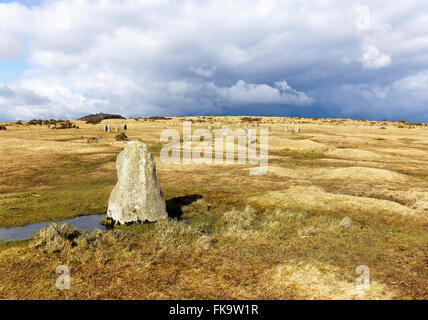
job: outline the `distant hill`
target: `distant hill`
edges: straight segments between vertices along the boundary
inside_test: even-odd
[[[93,114],[87,115],[78,119],[79,120],[87,120],[95,118],[109,119],[125,119],[123,116],[114,114],[100,113],[96,113],[98,114]]]

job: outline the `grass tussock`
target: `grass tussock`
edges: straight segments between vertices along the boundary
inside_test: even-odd
[[[88,144],[95,143],[99,143],[101,140],[101,138],[99,137],[88,137],[86,140],[86,141]]]
[[[118,141],[128,141],[128,138],[126,134],[122,132],[122,133],[119,134],[115,136],[115,140]]]

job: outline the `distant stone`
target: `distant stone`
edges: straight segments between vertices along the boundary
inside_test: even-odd
[[[119,131],[119,127],[120,126],[116,125],[116,130],[115,130],[117,134]]]
[[[110,130],[110,129],[109,125],[105,125],[104,130],[105,132],[109,132]]]
[[[284,131],[287,132],[288,130],[288,129],[287,125],[284,125]]]
[[[116,224],[125,224],[149,221],[155,221],[167,218],[166,206],[156,174],[156,166],[150,150],[146,144],[138,141],[130,141],[118,155],[116,163],[118,178],[118,182],[111,193],[107,212],[107,216],[111,218]]]
[[[123,126],[123,130],[127,130],[127,124],[124,124]]]
[[[299,134],[301,131],[299,126],[298,125],[295,129],[295,132]]]

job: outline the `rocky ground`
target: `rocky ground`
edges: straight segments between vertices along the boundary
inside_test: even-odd
[[[171,165],[162,163],[159,158],[161,148],[160,133],[165,127],[180,130],[183,118],[159,119],[110,119],[97,124],[73,121],[80,128],[54,129],[49,124],[1,123],[7,130],[0,131],[0,227],[10,227],[50,220],[55,221],[82,215],[106,212],[109,195],[116,182],[115,161],[124,144],[115,140],[116,132],[103,132],[106,124],[113,128],[127,124],[126,134],[130,140],[141,140],[149,145],[156,161],[157,173],[170,215],[181,219],[148,224],[118,227],[106,233],[83,234],[52,228],[32,240],[0,244],[0,294],[0,298],[68,298],[110,298],[167,299],[171,298],[278,299],[331,299],[340,298],[361,299],[428,299],[428,126],[398,122],[377,122],[334,119],[219,117],[193,117],[193,129],[228,125],[232,130],[257,121],[261,125],[256,129],[272,127],[269,139],[269,165],[267,175],[249,175],[249,164]],[[363,292],[355,290],[356,268],[364,264],[370,268],[371,289]],[[71,282],[69,290],[58,290],[55,286],[57,265],[66,265],[70,267]],[[284,133],[284,124],[290,129],[300,125],[301,134]]]

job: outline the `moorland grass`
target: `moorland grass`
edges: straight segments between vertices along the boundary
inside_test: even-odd
[[[124,144],[115,144],[114,134],[102,132],[106,122],[112,127],[127,122],[129,140],[137,139],[149,143],[157,165],[157,172],[168,208],[176,220],[141,225],[119,226],[96,238],[82,238],[78,245],[52,254],[34,246],[31,241],[0,243],[0,274],[8,274],[0,284],[0,298],[93,299],[136,299],[332,299],[337,298],[362,299],[428,299],[428,268],[426,262],[427,251],[428,178],[428,128],[419,126],[415,129],[397,128],[395,123],[375,123],[347,120],[336,121],[262,117],[259,122],[261,128],[270,126],[272,130],[269,164],[277,170],[261,176],[249,176],[249,165],[165,165],[159,159],[161,147],[159,140],[161,129],[181,120],[176,118],[156,120],[104,120],[99,124],[87,124],[77,120],[78,130],[51,130],[46,126],[9,125],[0,137],[0,147],[4,155],[0,160],[0,226],[15,226],[44,221],[62,220],[79,215],[105,212],[109,195],[116,182],[115,157]],[[353,291],[357,265],[369,265],[373,289],[361,295]],[[61,264],[68,264],[72,273],[71,289],[62,291],[55,289],[55,268]],[[283,131],[284,123],[301,126],[304,134],[293,136]],[[218,117],[213,122],[233,126],[240,118]],[[86,137],[101,136],[101,143],[87,144]],[[349,216],[353,222],[349,228],[343,228],[340,221]],[[372,170],[359,169],[350,179],[348,168],[368,168]],[[381,134],[387,141],[379,140],[381,126],[387,127]],[[364,180],[364,172],[377,174]],[[395,179],[394,173],[403,174],[403,179]],[[200,127],[214,125],[206,121]]]

